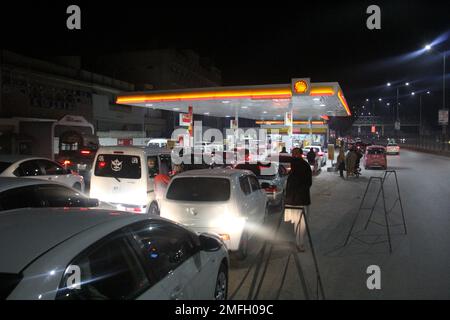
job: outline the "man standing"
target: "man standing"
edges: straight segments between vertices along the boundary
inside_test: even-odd
[[[297,242],[299,249],[302,253],[305,249],[304,244],[305,220],[303,216],[305,208],[304,207],[311,205],[310,192],[310,188],[312,184],[312,173],[310,165],[302,158],[303,152],[301,148],[295,148],[292,152],[292,157],[291,168],[287,182],[285,204],[285,220],[294,223],[294,229],[296,232]]]

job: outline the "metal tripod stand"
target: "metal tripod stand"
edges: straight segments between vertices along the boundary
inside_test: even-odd
[[[350,237],[354,238],[362,242],[365,242],[353,234],[353,230],[355,226],[361,211],[362,210],[366,209],[371,211],[368,219],[364,226],[364,230],[366,230],[370,222],[381,225],[374,221],[372,219],[376,206],[381,195],[383,203],[385,225],[382,225],[386,227],[389,249],[390,253],[392,253],[392,248],[390,228],[389,220],[388,219],[390,214],[398,202],[400,206],[404,231],[406,236],[407,232],[406,221],[403,208],[398,181],[397,174],[395,170],[386,170],[383,177],[370,177],[357,213],[353,221],[350,229],[345,241],[344,246],[348,244]],[[387,210],[386,206],[385,191],[384,186],[387,178],[390,174],[394,174],[396,183],[397,197],[391,209]],[[380,187],[377,193],[376,199],[372,206],[368,208],[363,208],[364,203],[370,186],[373,181],[380,181]]]

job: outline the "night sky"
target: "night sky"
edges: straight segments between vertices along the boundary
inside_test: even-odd
[[[427,53],[408,59],[408,54],[421,49],[426,43],[431,42],[450,31],[450,6],[447,1],[402,1],[376,2],[360,1],[350,2],[298,1],[294,4],[281,2],[267,6],[261,2],[227,2],[221,6],[188,6],[172,2],[169,7],[160,6],[154,1],[122,1],[116,2],[86,1],[67,1],[18,3],[5,5],[4,0],[1,4],[1,47],[33,55],[81,55],[85,58],[108,52],[169,47],[194,49],[202,56],[210,58],[221,71],[224,85],[287,83],[294,77],[311,77],[312,81],[338,81],[342,86],[351,106],[361,106],[366,97],[388,99],[394,97],[394,90],[387,90],[383,85],[388,81],[410,81],[416,91],[428,89],[433,91],[428,103],[433,106],[427,112],[435,118],[434,109],[439,107],[442,95],[442,60],[439,56]],[[82,11],[82,31],[70,31],[65,28],[66,15],[65,11],[68,4],[79,4]],[[371,31],[366,28],[366,9],[371,3],[381,6],[382,29]],[[450,49],[450,39],[436,47],[442,51]]]

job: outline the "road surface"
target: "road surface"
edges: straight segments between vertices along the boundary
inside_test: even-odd
[[[386,203],[391,229],[393,253],[389,254],[382,201],[376,205],[373,218],[376,223],[370,223],[366,232],[363,227],[371,210],[362,210],[355,227],[355,235],[364,242],[352,238],[348,245],[343,247],[348,232],[357,212],[370,176],[383,176],[384,170],[362,170],[362,176],[358,178],[341,179],[337,173],[323,171],[314,180],[312,190],[312,203],[310,217],[310,224],[326,298],[331,299],[450,299],[450,158],[403,150],[399,156],[388,156],[389,169],[396,170],[406,219],[408,234],[404,235],[400,209],[393,175],[386,177]],[[304,299],[306,295],[300,276],[302,272],[307,284],[308,298],[315,298],[317,290],[313,261],[308,247],[306,253],[295,253],[299,258],[301,271],[296,267],[291,248],[286,241],[292,240],[293,231],[292,225],[282,222],[263,280],[258,288],[264,264],[254,285],[253,296],[258,292],[257,299]],[[252,268],[246,281],[236,290],[263,243],[261,239],[254,247],[252,255],[242,262],[233,261],[230,276],[230,293],[236,299],[247,299],[256,267]],[[369,276],[366,272],[369,265],[378,265],[381,271],[381,290],[369,290],[366,283]],[[273,212],[262,239],[273,239],[273,235],[280,213]],[[378,189],[372,184],[363,207],[370,207],[373,203]]]

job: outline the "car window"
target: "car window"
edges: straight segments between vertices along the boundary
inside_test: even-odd
[[[20,208],[35,207],[39,207],[41,206],[39,202],[35,197],[34,192],[34,186],[25,186],[23,187],[15,188],[4,191],[0,193],[0,210],[8,210]]]
[[[172,180],[174,181],[170,185],[166,195],[167,199],[171,200],[186,201],[227,201],[230,197],[230,180],[225,178],[201,177],[183,177]]]
[[[161,155],[159,156],[160,160],[160,163],[159,174],[169,175],[170,170],[171,172],[172,166],[171,155]]]
[[[371,155],[383,155],[385,151],[384,149],[372,148],[373,149],[368,149],[368,154]]]
[[[86,202],[88,198],[83,195],[79,192],[73,190],[69,188],[63,186],[48,184],[46,185],[44,184],[35,186],[34,192],[36,197],[40,200],[41,206],[46,207],[82,207],[86,206]]]
[[[26,176],[24,177],[31,176],[39,176],[43,174],[39,165],[37,161],[35,160],[30,160],[22,163],[19,166],[14,172],[15,175],[21,177]]]
[[[163,221],[145,221],[137,224],[131,227],[133,234],[133,238],[136,242],[143,259],[151,280],[151,286],[166,277],[170,272],[175,270],[179,266],[198,252],[200,247],[199,239],[196,235],[180,227]]]
[[[261,189],[259,182],[256,178],[257,177],[252,176],[248,176],[251,187],[253,193],[254,192]]]
[[[46,160],[37,160],[38,164],[39,164],[44,175],[61,175],[66,173],[66,172],[63,167],[53,162]]]
[[[251,193],[251,189],[249,181],[247,176],[243,176],[239,178],[240,187],[242,191],[245,195],[249,195]]]
[[[141,179],[141,162],[139,156],[124,155],[106,154],[101,154],[97,157],[97,161],[95,167],[95,175],[102,177],[120,178],[129,179]]]
[[[149,281],[141,263],[136,255],[125,234],[121,231],[105,239],[99,241],[99,243],[89,248],[74,259],[66,270],[73,266],[78,267],[80,272],[80,285],[79,289],[71,288],[74,282],[69,282],[73,272],[67,273],[63,278],[59,287],[56,299],[61,300],[104,300],[109,299],[118,300],[135,298],[149,287]]]

